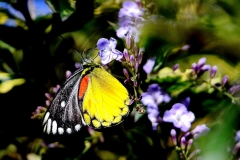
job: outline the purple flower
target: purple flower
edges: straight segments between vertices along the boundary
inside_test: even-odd
[[[143,67],[143,70],[148,74],[151,72],[154,66],[155,62],[155,57],[148,59],[146,63]]]
[[[68,78],[72,75],[71,71],[67,70],[65,74],[65,77]]]
[[[141,15],[142,15],[142,11],[139,8],[136,2],[132,1],[125,1],[123,4],[123,8],[120,9],[119,13],[118,17],[119,15],[119,18],[128,17],[135,17],[135,18]]]
[[[236,133],[235,140],[236,142],[240,142],[240,131],[239,129]]]
[[[185,132],[189,130],[191,126],[191,122],[193,122],[195,118],[194,114],[190,111],[187,110],[186,106],[180,103],[177,103],[173,105],[171,110],[169,110],[165,111],[163,118],[163,121],[168,122],[172,122],[176,128],[180,128],[181,130]]]
[[[204,64],[201,68],[201,71],[207,71],[211,69],[211,66],[207,64],[205,66]]]
[[[200,59],[199,60],[197,65],[200,70],[204,65],[206,62],[206,58],[204,57]]]
[[[166,102],[166,103],[170,101],[171,97],[166,93],[164,93],[161,89],[158,84],[152,84],[150,85],[149,86],[147,92],[143,93],[142,96],[141,102],[145,105],[147,106],[150,105],[154,104],[158,106],[160,103],[165,102]]]
[[[194,138],[198,138],[199,136],[204,134],[208,132],[209,132],[210,129],[205,125],[207,124],[204,124],[196,126],[196,128],[191,131],[191,134],[194,135]]]
[[[158,84],[151,84],[148,88],[147,92],[143,93],[142,96],[141,102],[146,106],[147,106],[147,111],[149,120],[152,122],[153,131],[154,129],[155,131],[158,124],[161,119],[159,116],[160,110],[159,112],[158,106],[160,103],[165,102],[169,102],[171,98],[168,94],[162,92],[161,89]]]
[[[105,39],[107,38],[100,38],[97,43],[97,48],[99,49],[99,53],[98,53],[101,59],[102,64],[106,64],[110,62],[114,59],[117,60],[121,60],[123,56],[123,53],[119,51],[116,48],[115,50],[117,43],[116,39],[112,38],[110,38],[110,40]]]
[[[177,70],[179,68],[179,64],[178,63],[174,65],[172,69],[173,69],[173,71]]]
[[[141,33],[140,31],[145,22],[145,19],[144,19],[140,17],[139,17],[134,21],[125,21],[121,22],[120,20],[119,24],[121,27],[116,31],[117,35],[119,38],[123,38],[127,36],[133,38],[135,42],[138,42],[139,40],[139,36]]]
[[[230,76],[226,75],[222,78],[222,86],[226,86],[225,85],[227,82],[229,77]]]
[[[121,8],[118,15],[119,18],[119,22],[118,23],[120,27],[116,32],[117,32],[117,36],[120,38],[128,37],[129,38],[133,38],[134,41],[137,42],[139,41],[139,37],[140,33],[139,29],[142,27],[145,22],[145,19],[142,18],[143,12],[140,9],[137,3],[133,1],[127,1],[123,3],[123,8]]]
[[[206,63],[206,58],[204,57],[202,58],[200,58],[197,64],[195,63],[193,63],[191,68],[193,69],[194,73],[198,75],[199,76],[200,76],[206,71],[210,70],[211,68],[212,67],[208,64],[204,64]],[[213,71],[214,72],[215,68],[214,66]],[[213,75],[215,73],[210,73]]]
[[[210,74],[210,78],[213,78],[216,74],[217,70],[217,66],[215,64],[211,69]]]
[[[155,104],[151,104],[147,105],[148,120],[149,119],[151,121],[153,130],[156,130],[157,128],[157,126],[161,118],[159,117],[159,113],[160,113],[157,105]]]

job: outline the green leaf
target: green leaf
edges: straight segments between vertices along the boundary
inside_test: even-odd
[[[75,10],[76,0],[46,0],[47,5],[54,11],[60,13],[61,18],[64,19],[71,15]]]
[[[3,94],[9,92],[13,87],[21,85],[24,83],[25,83],[25,79],[21,78],[17,78],[19,79],[13,79],[5,81],[4,82],[0,84],[0,93]]]

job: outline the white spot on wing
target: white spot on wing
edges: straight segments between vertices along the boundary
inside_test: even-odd
[[[71,128],[67,128],[67,130],[66,130],[68,134],[71,134],[72,133],[72,129]]]
[[[63,101],[61,103],[61,107],[65,107],[66,103],[67,102]]]
[[[51,126],[52,122],[51,124],[52,120],[50,119],[48,119],[47,126],[47,133],[50,134],[51,130]]]
[[[61,127],[59,127],[58,130],[58,132],[60,135],[64,133],[64,129]]]
[[[56,134],[57,130],[57,122],[54,120],[52,123],[52,133],[55,134]]]
[[[43,131],[46,132],[47,124],[45,124],[44,127]]]
[[[86,123],[83,118],[83,116],[81,116],[82,118],[82,123],[85,127]]]
[[[80,130],[81,126],[82,125],[78,124],[76,125],[75,126],[75,130],[78,131]]]
[[[47,112],[45,115],[43,122],[43,124],[46,122],[49,117],[50,113],[51,112]]]

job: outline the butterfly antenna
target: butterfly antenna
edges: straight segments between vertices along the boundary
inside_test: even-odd
[[[76,49],[77,48],[71,47],[72,48],[74,53],[76,53],[80,60],[84,60],[84,56]],[[60,36],[64,41],[65,39],[61,34]],[[85,49],[83,52],[84,54]],[[79,57],[79,55],[80,55],[80,56]]]
[[[90,59],[90,55],[92,54],[95,49],[96,51],[96,46],[95,48],[91,48],[87,50],[87,59]],[[95,57],[94,56],[92,60],[94,60],[98,55],[98,53]]]

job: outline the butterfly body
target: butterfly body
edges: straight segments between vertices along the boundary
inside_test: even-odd
[[[52,102],[43,119],[43,132],[47,134],[58,135],[67,134],[71,134],[79,131],[82,127],[86,125],[91,127],[95,129],[99,129],[113,126],[118,124],[122,122],[124,118],[129,114],[130,97],[127,90],[120,82],[104,69],[101,65],[93,63],[84,63],[83,68],[76,71],[66,81],[59,90]]]

